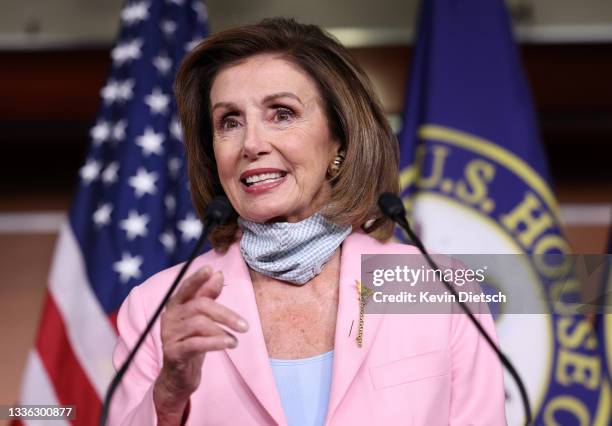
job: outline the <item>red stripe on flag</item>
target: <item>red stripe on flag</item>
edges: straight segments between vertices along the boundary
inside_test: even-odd
[[[76,420],[72,423],[80,425],[92,425],[97,424],[100,410],[100,401],[96,392],[81,367],[78,360],[72,350],[61,315],[52,297],[47,294],[43,311],[41,325],[39,329],[36,345],[41,360],[53,385],[60,404],[67,405],[76,405]]]
[[[118,335],[117,321],[118,311],[120,310],[115,310],[108,315],[109,320],[113,327],[113,328]]]

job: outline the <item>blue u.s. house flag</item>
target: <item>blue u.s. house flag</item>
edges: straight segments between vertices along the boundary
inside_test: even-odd
[[[523,296],[533,300],[554,300],[555,278],[550,275],[539,254],[569,255],[570,249],[562,233],[557,203],[551,189],[545,156],[539,140],[537,124],[531,98],[512,33],[508,15],[501,0],[425,0],[422,4],[418,35],[413,56],[400,137],[402,196],[418,232],[430,250],[443,253],[521,253],[526,260],[522,268],[504,276],[496,284],[505,289],[520,285]],[[497,313],[496,326],[502,349],[511,358],[525,382],[537,425],[608,425],[610,420],[610,390],[597,340],[586,317],[563,308],[563,304],[549,302],[543,307],[545,311],[521,314]],[[524,415],[517,387],[508,374],[505,378],[507,394],[506,413],[509,425],[524,424]]]
[[[612,377],[612,227],[609,233],[607,249],[604,256],[605,260],[603,278],[598,296],[595,301],[595,305],[599,307],[596,318],[596,325],[600,343],[601,355],[605,362],[606,372],[608,377]]]

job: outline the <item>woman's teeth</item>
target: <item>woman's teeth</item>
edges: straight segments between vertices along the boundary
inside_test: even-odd
[[[279,172],[275,172],[273,173],[266,173],[255,175],[250,176],[244,180],[248,187],[249,186],[268,180],[277,179],[283,177],[283,173]]]

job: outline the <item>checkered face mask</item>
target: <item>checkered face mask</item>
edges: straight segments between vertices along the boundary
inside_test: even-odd
[[[283,222],[267,224],[263,223],[255,223],[238,217],[238,223],[243,231],[240,247],[243,258],[252,269],[267,276],[297,285],[303,285],[321,272],[323,266],[353,229],[350,225],[340,226],[326,220],[322,214],[317,213],[299,222],[293,223]]]

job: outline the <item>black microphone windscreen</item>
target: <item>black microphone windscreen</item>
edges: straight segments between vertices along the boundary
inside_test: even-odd
[[[229,219],[233,212],[233,208],[230,203],[226,196],[221,195],[217,195],[212,199],[206,207],[205,212],[205,216],[214,222],[220,225],[225,223]]]
[[[400,216],[405,216],[406,212],[403,204],[400,198],[394,194],[386,192],[379,196],[378,201],[378,205],[381,210],[385,216],[394,219]]]

